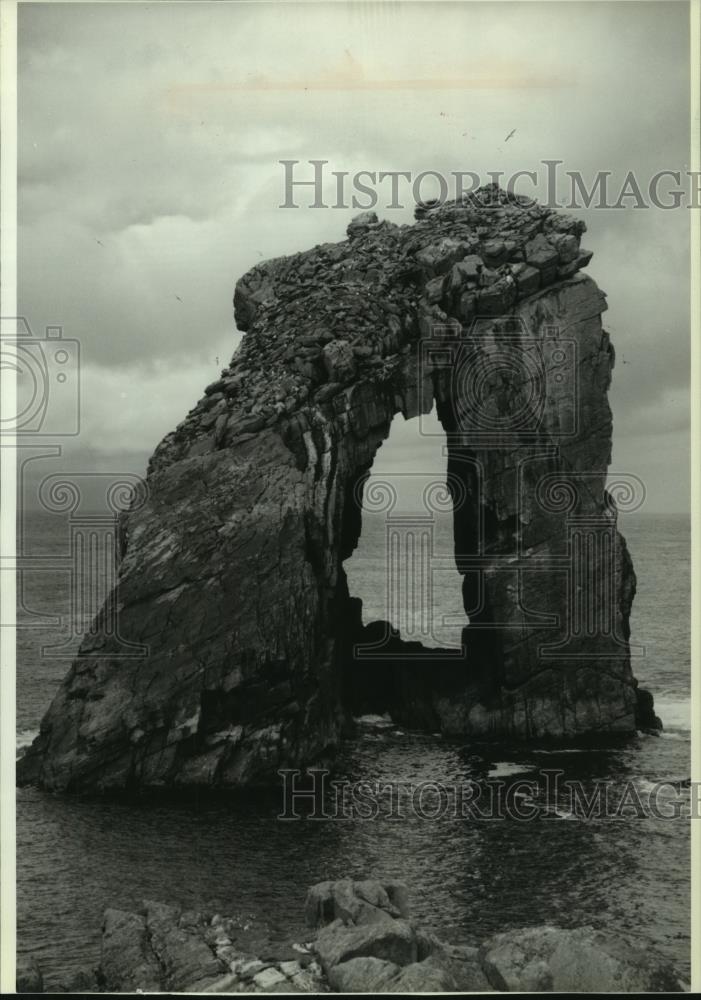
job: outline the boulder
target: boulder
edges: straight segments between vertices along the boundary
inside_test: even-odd
[[[265,992],[275,992],[280,985],[287,982],[287,978],[283,972],[273,967],[268,967],[253,975],[253,983],[261,990]]]
[[[370,924],[389,920],[407,914],[407,892],[405,887],[398,883],[391,883],[386,887],[376,880],[353,881],[349,879],[332,882],[325,882],[317,884],[310,889],[305,904],[305,917],[310,927],[322,926],[339,919],[346,924]]]
[[[195,982],[201,985],[209,980],[215,981],[228,971],[226,964],[217,958],[204,939],[203,932],[185,922],[184,927],[180,923],[181,911],[176,907],[149,901],[144,903],[146,925],[151,947],[163,972],[163,989],[171,991],[181,991]]]
[[[483,968],[492,985],[498,990],[522,992],[554,992],[611,993],[680,992],[684,989],[668,961],[650,949],[633,946],[624,939],[587,927],[569,930],[546,926],[509,931],[496,935],[481,946],[480,953]]]
[[[527,243],[525,247],[525,255],[527,263],[541,271],[549,270],[557,266],[559,259],[559,255],[557,250],[545,236],[541,234],[537,234],[534,238]]]
[[[459,262],[453,265],[450,274],[450,291],[457,292],[468,286],[476,287],[484,265],[481,257],[477,255],[472,254],[467,256]]]
[[[328,973],[329,984],[332,990],[339,993],[353,994],[358,993],[378,993],[390,991],[390,984],[400,972],[400,967],[392,962],[374,957],[356,957],[336,965]]]
[[[355,356],[352,345],[344,340],[332,340],[323,347],[323,360],[329,380],[333,382],[345,383],[353,378],[356,368]]]
[[[353,218],[347,227],[347,234],[349,238],[353,239],[361,235],[379,222],[377,214],[373,211],[367,211],[359,214]]]
[[[330,880],[315,884],[309,889],[305,903],[305,919],[308,927],[315,928],[331,923],[335,918],[334,904],[332,887],[334,883]]]
[[[351,959],[333,967],[329,973],[329,984],[336,993],[400,993],[405,994],[454,992],[460,989],[450,972],[436,965],[429,959],[422,962],[414,962],[401,967],[393,962],[371,957],[364,957]]]
[[[477,309],[480,314],[487,316],[498,316],[507,312],[516,299],[517,295],[516,285],[511,277],[507,276],[502,277],[480,292]]]
[[[377,922],[362,924],[358,926],[345,924],[339,919],[321,929],[314,944],[314,948],[323,970],[327,975],[334,966],[357,957],[373,957],[400,965],[408,964],[417,960],[417,946],[415,934],[411,925],[405,919],[388,919]]]
[[[416,256],[417,261],[430,277],[447,273],[456,262],[464,257],[468,249],[468,247],[463,240],[446,237],[439,241],[419,251]]]
[[[512,265],[511,272],[517,284],[518,291],[522,295],[529,295],[537,291],[540,285],[540,273],[538,269],[521,262]]]
[[[433,993],[456,992],[459,988],[453,978],[448,971],[434,964],[429,959],[422,962],[412,963],[399,970],[398,974],[387,984],[387,991],[405,994],[422,993]]]
[[[474,992],[481,993],[493,991],[493,987],[490,983],[481,965],[478,948],[467,945],[458,945],[446,943],[432,936],[428,955],[421,964],[426,967],[433,967],[449,977],[453,984],[452,989],[461,992]]]

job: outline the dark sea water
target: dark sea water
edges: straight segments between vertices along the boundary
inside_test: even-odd
[[[280,820],[281,795],[195,802],[78,800],[21,788],[18,792],[17,863],[19,952],[36,956],[50,986],[75,971],[98,963],[101,915],[105,906],[133,907],[146,897],[256,918],[268,926],[272,937],[306,939],[301,917],[306,888],[315,881],[344,875],[403,879],[411,888],[413,914],[453,941],[475,942],[498,929],[545,922],[571,927],[588,923],[626,933],[661,950],[689,975],[689,820],[635,816],[586,820],[571,816],[564,796],[541,802],[536,820],[456,818],[449,808],[433,820],[405,810],[400,821],[381,808],[379,818],[321,822]],[[405,732],[382,720],[367,721],[343,749],[338,770],[350,779],[389,782],[406,791],[431,781],[460,787],[469,779],[486,784],[501,776],[506,784],[537,777],[539,769],[562,769],[565,780],[579,780],[587,790],[597,781],[607,781],[615,793],[631,781],[643,799],[658,782],[686,780],[690,768],[689,521],[685,516],[632,515],[621,519],[638,575],[638,592],[632,613],[633,642],[646,648],[633,667],[642,685],[652,689],[665,730],[661,737],[640,736],[624,746],[584,751],[478,747]],[[80,612],[71,602],[68,540],[67,523],[47,515],[29,515],[23,528],[27,554],[54,560],[25,574],[18,640],[18,746],[31,739],[69,663]],[[403,632],[429,630],[441,645],[456,642],[463,622],[457,573],[451,567],[449,522],[436,525],[435,555],[446,557],[427,599],[435,612],[417,622],[412,602],[394,595],[394,612],[387,613],[385,533],[382,517],[365,514],[360,549],[347,565],[352,592],[363,597],[366,619],[395,617]],[[663,791],[670,811],[684,801],[689,789],[674,784]],[[41,649],[64,641],[61,655]]]

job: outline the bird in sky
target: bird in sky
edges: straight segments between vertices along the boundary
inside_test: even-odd
[[[104,244],[98,239],[96,239],[96,241],[100,246],[104,247]]]
[[[507,136],[504,141],[506,142],[515,134],[516,130],[516,128],[514,128]]]
[[[182,300],[176,293],[175,298],[182,303]]]

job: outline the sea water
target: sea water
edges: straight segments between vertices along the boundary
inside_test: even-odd
[[[631,936],[664,952],[684,974],[689,970],[689,820],[632,816],[584,819],[569,813],[565,800],[543,805],[533,821],[456,816],[451,810],[407,810],[399,820],[380,807],[377,817],[319,821],[279,819],[283,796],[133,802],[65,797],[28,788],[18,790],[17,845],[18,947],[20,954],[34,956],[45,971],[49,987],[78,970],[98,965],[101,914],[106,906],[133,908],[149,898],[262,920],[274,938],[305,940],[302,912],[306,889],[316,881],[347,876],[401,879],[410,886],[412,914],[450,941],[476,943],[500,929],[544,923],[573,927],[587,924]],[[639,736],[625,745],[584,751],[477,746],[403,731],[385,720],[367,720],[341,750],[339,776],[413,790],[437,782],[449,789],[475,783],[535,781],[542,770],[559,771],[588,790],[602,780],[618,791],[631,782],[643,796],[663,780],[671,811],[689,795],[690,726],[689,595],[689,518],[638,514],[620,518],[639,577],[632,617],[632,642],[645,649],[632,663],[637,678],[652,691],[665,728],[661,737]],[[71,574],[67,526],[44,514],[28,514],[22,527],[26,553],[39,558],[35,569],[23,573],[18,641],[18,747],[29,743],[68,665],[85,620],[71,620]],[[385,522],[365,514],[359,551],[347,565],[351,592],[363,597],[365,620],[387,617]],[[431,593],[431,626],[442,644],[453,645],[464,623],[458,577],[450,563],[451,534],[445,521],[436,531],[436,556],[445,556]],[[406,626],[407,604],[397,611]]]

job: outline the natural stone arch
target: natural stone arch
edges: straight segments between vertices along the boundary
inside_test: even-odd
[[[351,223],[348,240],[259,265],[238,282],[234,299],[237,323],[247,333],[229,368],[156,451],[149,466],[148,499],[125,518],[119,588],[120,636],[151,648],[143,659],[121,659],[110,630],[84,643],[19,770],[20,780],[71,789],[193,785],[238,786],[275,781],[278,767],[308,764],[334,751],[348,713],[344,666],[360,625],[359,609],[348,593],[343,564],[357,543],[361,522],[358,482],[366,475],[396,413],[417,416],[435,405],[448,437],[448,483],[463,496],[455,517],[456,557],[470,619],[467,661],[424,671],[417,662],[393,683],[396,711],[414,724],[440,725],[445,733],[478,738],[576,738],[629,733],[655,717],[638,711],[628,647],[628,617],[636,581],[605,482],[611,447],[611,416],[606,397],[614,356],[600,319],[606,301],[592,280],[578,273],[592,256],[578,246],[583,223],[490,187],[463,202],[426,210],[414,226],[394,226],[367,214]]]

